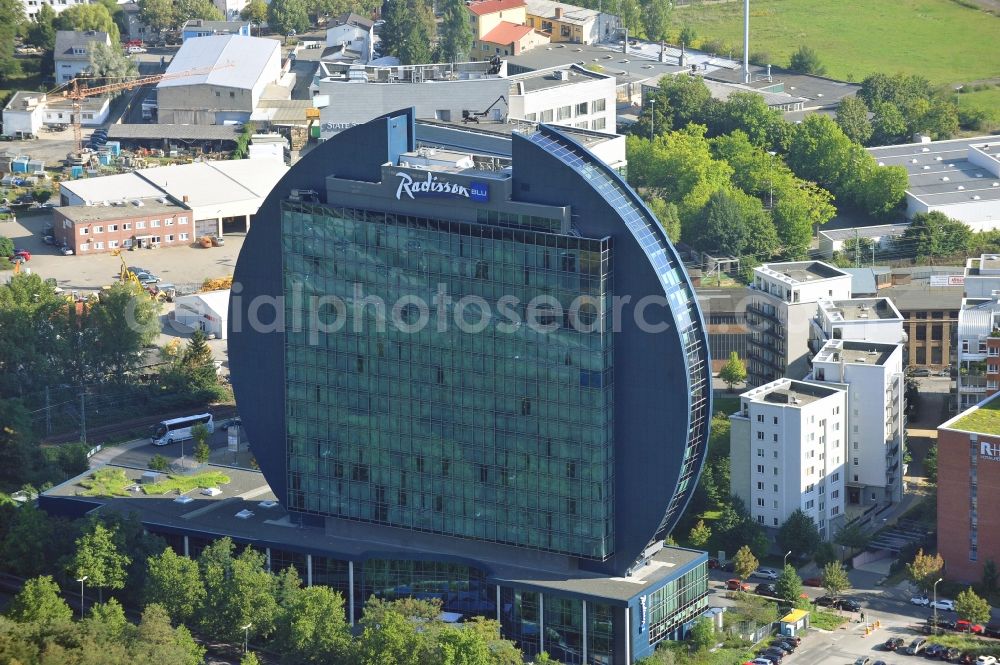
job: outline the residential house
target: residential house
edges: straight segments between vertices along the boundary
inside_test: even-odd
[[[54,53],[54,71],[57,83],[65,83],[78,76],[90,67],[90,59],[94,44],[101,43],[110,46],[111,42],[109,33],[98,31],[65,31],[59,30],[56,34]]]

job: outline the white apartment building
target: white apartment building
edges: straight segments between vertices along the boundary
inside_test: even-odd
[[[847,399],[846,424],[844,438],[846,444],[845,481],[847,506],[887,505],[901,500],[903,491],[903,458],[905,451],[905,386],[903,345],[898,343],[880,343],[875,341],[830,339],[813,358],[813,371],[809,378],[816,383],[846,391]]]
[[[616,78],[588,70],[578,65],[571,65],[521,74],[511,77],[510,102],[510,116],[514,118],[600,131],[616,131]]]
[[[788,379],[779,379],[741,394],[740,410],[730,416],[731,493],[743,499],[755,521],[771,530],[780,527],[797,508],[814,519],[822,539],[828,540],[835,533],[844,513],[847,393],[840,388]]]
[[[25,18],[33,20],[43,5],[49,5],[57,15],[69,7],[82,4],[89,4],[90,0],[20,0],[23,6]]]
[[[816,314],[818,301],[824,299],[837,301],[851,299],[851,274],[818,260],[764,264],[754,269],[754,280],[747,308],[747,325],[750,330],[747,385],[751,387],[761,386],[784,376],[802,378],[809,372],[809,346],[811,323]]]
[[[817,309],[810,332],[810,350],[815,354],[829,340],[844,340],[865,341],[888,344],[905,344],[907,340],[903,316],[889,298],[880,297],[876,298],[858,298],[843,300],[833,300],[821,299],[817,304]]]
[[[1000,255],[984,254],[977,258],[967,259],[964,275],[964,295],[958,315],[957,347],[955,356],[958,362],[958,375],[956,381],[956,402],[960,410],[970,408],[1000,389],[1000,338],[994,335],[1000,335]]]

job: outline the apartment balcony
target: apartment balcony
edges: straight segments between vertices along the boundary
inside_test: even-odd
[[[784,324],[776,312],[772,313],[767,311],[765,307],[756,303],[751,302],[746,305],[746,311],[748,315],[754,315],[781,325]]]

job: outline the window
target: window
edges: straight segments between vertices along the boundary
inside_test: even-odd
[[[762,465],[757,465],[756,470],[757,468],[757,473],[759,473],[763,474],[764,472],[764,466]]]
[[[175,237],[173,234],[170,234],[166,236],[166,241],[169,242],[173,242]]]
[[[79,244],[78,250],[81,251],[87,251],[91,248],[90,247],[89,243],[84,243],[80,245]]]
[[[146,223],[144,220],[140,220],[136,222],[136,229],[138,230],[147,228],[146,227]]]
[[[759,440],[763,440],[764,438],[764,432],[762,431],[758,431],[757,434],[757,439]]]
[[[773,424],[777,425],[778,423],[778,419],[775,415],[775,417],[773,417]]]
[[[562,120],[570,118],[572,114],[572,106],[563,106],[558,108],[557,117],[558,120]]]
[[[604,130],[606,127],[606,120],[604,117],[593,120],[590,127],[594,130]]]
[[[778,467],[773,467],[773,475],[778,475],[779,471]]]
[[[838,506],[834,506],[831,510],[830,513],[831,515],[835,515],[839,514],[840,511]]]
[[[776,433],[774,434],[773,435],[773,441],[776,442],[778,441],[778,434]]]
[[[764,449],[762,448],[758,448],[757,451],[757,456],[760,457],[764,457]]]
[[[110,232],[114,232],[118,231],[118,225],[116,224],[112,224],[108,226],[108,231]]]
[[[832,482],[836,482],[839,481],[839,472],[832,474],[831,479]]]
[[[831,498],[834,499],[840,498],[839,497],[839,490],[835,490],[831,492]]]
[[[757,422],[763,423],[764,422],[764,418],[763,414],[758,414],[757,417]]]
[[[757,484],[757,488],[759,491],[763,491],[764,487],[764,483],[760,481],[758,481]]]
[[[853,460],[853,464],[854,466],[858,466],[859,464],[859,459],[858,457],[854,457]]]
[[[553,115],[554,111],[550,109],[549,110],[545,110],[541,112],[541,122],[551,122],[553,119]]]
[[[108,243],[108,248],[111,249],[117,248],[119,245],[119,241],[117,240],[109,240]]]
[[[808,500],[805,505],[806,510],[811,509],[814,507],[814,500]]]
[[[526,114],[525,115],[525,119],[529,121],[534,122],[537,120],[537,113],[528,113]]]
[[[235,97],[235,91],[230,91],[229,93],[229,97],[232,99],[236,98]]]
[[[606,111],[606,99],[601,98],[594,100],[591,104],[593,113]]]
[[[183,241],[187,241],[189,238],[189,234],[187,233],[183,233],[179,234],[179,240]]]
[[[94,227],[94,233],[103,233],[103,226],[102,226],[99,225]]]
[[[131,226],[132,226],[131,222],[126,222],[122,224],[122,229],[123,231],[127,231],[131,230]]]
[[[104,248],[104,243],[102,242],[97,242],[93,243],[94,250],[100,250]]]
[[[174,220],[169,218],[164,220],[164,225],[167,226],[173,226],[174,224]]]
[[[765,503],[763,498],[757,498],[757,505],[760,507],[764,507]]]
[[[187,218],[186,216],[182,216],[177,218],[177,221],[178,225],[186,225],[187,223]]]
[[[779,487],[778,484],[773,484],[773,492],[777,493],[779,491]]]
[[[764,524],[764,519],[763,515],[758,515],[757,518],[758,523]]]
[[[153,228],[158,228],[160,225],[160,220],[150,220],[150,227]]]
[[[777,517],[773,518],[773,524],[774,526],[778,526],[779,525],[779,521]]]
[[[81,227],[80,230],[80,235],[83,236],[87,235],[89,233],[89,229],[85,227]]]
[[[576,115],[578,116],[583,115],[587,115],[589,112],[589,104],[586,102],[576,104]]]

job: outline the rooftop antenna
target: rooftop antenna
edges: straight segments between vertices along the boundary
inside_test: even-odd
[[[749,46],[750,24],[750,0],[744,0],[744,46],[743,69],[744,83],[747,84],[751,83],[751,77],[749,67]]]

